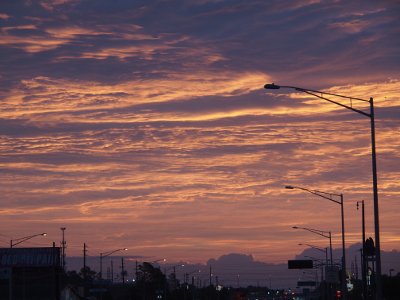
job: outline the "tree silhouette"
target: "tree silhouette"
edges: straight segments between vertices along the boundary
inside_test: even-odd
[[[91,270],[89,266],[85,266],[83,269],[82,267],[78,274],[80,276],[85,280],[91,280],[98,279],[100,278],[98,273],[96,272],[97,271]],[[85,274],[87,276],[84,278]]]

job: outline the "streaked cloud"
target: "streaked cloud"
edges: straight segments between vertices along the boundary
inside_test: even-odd
[[[267,3],[260,1],[154,1],[117,2],[111,8],[107,1],[9,1],[1,15],[0,47],[1,145],[1,222],[5,235],[19,237],[46,230],[48,234],[43,243],[59,240],[59,226],[66,227],[68,238],[75,245],[86,243],[97,249],[128,247],[136,255],[163,256],[170,260],[203,262],[231,253],[245,253],[265,262],[284,262],[301,252],[294,246],[306,240],[313,244],[325,244],[324,239],[291,229],[294,225],[332,231],[335,249],[341,247],[339,206],[307,194],[283,189],[287,184],[345,194],[347,245],[360,242],[361,217],[354,204],[365,199],[369,235],[373,235],[370,130],[369,118],[291,89],[265,90],[263,86],[268,83],[296,86],[365,99],[374,98],[376,119],[382,246],[386,250],[398,248],[399,229],[391,225],[399,219],[396,202],[400,189],[398,183],[400,92],[397,37],[399,33],[398,4],[393,2],[355,4],[344,1],[278,1]],[[369,112],[368,102],[333,98],[363,111]],[[72,245],[67,251],[79,253]]]

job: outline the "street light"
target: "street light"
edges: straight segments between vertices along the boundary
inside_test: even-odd
[[[305,256],[303,257],[310,258],[314,261],[318,262],[320,265],[324,265],[324,263],[322,259],[317,258],[310,256]]]
[[[119,249],[111,251],[104,253],[100,253],[100,279],[102,279],[102,260],[103,258],[108,256],[116,252],[123,250],[129,250],[126,248],[121,248],[123,249]]]
[[[264,89],[272,89],[289,88],[297,90],[327,101],[368,117],[370,118],[371,126],[371,144],[372,164],[373,186],[374,210],[375,243],[376,255],[375,253],[376,267],[376,285],[377,289],[376,294],[376,300],[381,300],[382,298],[381,263],[379,221],[378,191],[377,176],[376,150],[375,143],[375,123],[373,99],[372,97],[368,100],[340,95],[296,87],[290,86],[281,86],[273,84],[265,84]],[[324,95],[334,96],[357,101],[368,102],[370,106],[370,113],[365,112],[332,100],[322,96]]]
[[[314,249],[318,250],[322,252],[325,252],[326,256],[326,264],[328,264],[328,260],[327,247],[324,248],[316,246],[309,244],[303,244]],[[298,243],[299,246],[304,245],[300,243],[299,245]]]
[[[323,198],[333,202],[341,205],[341,215],[342,237],[342,282],[343,298],[346,300],[346,286],[347,288],[346,279],[346,265],[345,246],[344,213],[343,194],[336,194],[324,192],[316,190],[310,190],[305,188],[292,186],[287,186],[284,188],[291,189],[299,189],[305,191]],[[338,201],[332,198],[333,196],[340,197],[340,201]]]
[[[10,240],[10,248],[12,248],[12,247],[17,245],[25,241],[37,236],[45,236],[48,234],[44,233],[40,233],[42,234],[38,234],[25,237],[13,240]],[[12,242],[15,241],[19,241],[15,243]]]
[[[190,275],[194,273],[201,273],[201,270],[197,270],[187,273],[184,274],[184,282],[188,283],[189,278],[189,274]]]
[[[156,260],[148,263],[153,264],[159,261],[166,261],[166,259],[160,259]]]
[[[185,266],[184,264],[179,264],[168,268],[164,268],[164,272],[166,277],[167,280],[167,276],[167,271],[173,269],[173,275],[174,273],[173,277],[174,283],[175,285],[177,281],[176,278],[176,267]],[[167,281],[166,279],[165,284],[165,300],[167,297],[167,285],[168,279]],[[176,294],[175,297],[176,299]]]
[[[175,281],[176,279],[176,267],[184,266],[184,264],[181,264],[177,265],[167,268],[164,269],[165,276],[167,276],[167,271],[173,269],[174,279]]]
[[[330,248],[330,255],[331,265],[333,265],[332,250],[332,246],[331,233],[330,231],[328,232],[315,229],[299,227],[295,226],[292,227],[295,229],[301,229],[309,231],[316,234],[320,235],[324,237],[329,238]],[[327,233],[328,235],[325,234]]]

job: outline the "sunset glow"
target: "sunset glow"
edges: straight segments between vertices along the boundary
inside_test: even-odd
[[[60,227],[67,227],[68,256],[80,256],[84,242],[98,252],[127,247],[125,255],[199,263],[231,253],[251,254],[255,260],[271,263],[283,263],[301,253],[298,243],[326,245],[327,241],[304,232],[292,230],[293,226],[317,228],[332,232],[333,249],[341,248],[340,208],[336,205],[300,191],[284,189],[285,184],[344,194],[347,246],[361,242],[361,214],[356,208],[357,201],[365,200],[368,236],[374,236],[370,133],[370,119],[331,103],[291,89],[265,90],[263,84],[270,83],[307,88],[364,99],[374,98],[375,107],[382,251],[400,250],[399,206],[400,188],[400,127],[399,4],[394,2],[353,4],[341,1],[289,1],[284,5],[279,1],[197,1],[141,1],[121,2],[111,9],[107,1],[7,1],[0,14],[1,156],[1,247],[8,247],[10,239],[47,231],[47,236],[30,240],[20,246],[48,246],[61,243]],[[369,103],[345,99],[345,103],[368,113]]]

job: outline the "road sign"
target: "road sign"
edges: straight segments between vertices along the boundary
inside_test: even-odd
[[[297,284],[299,286],[316,286],[316,281],[298,281]]]
[[[288,269],[312,269],[313,267],[313,260],[288,260]]]

